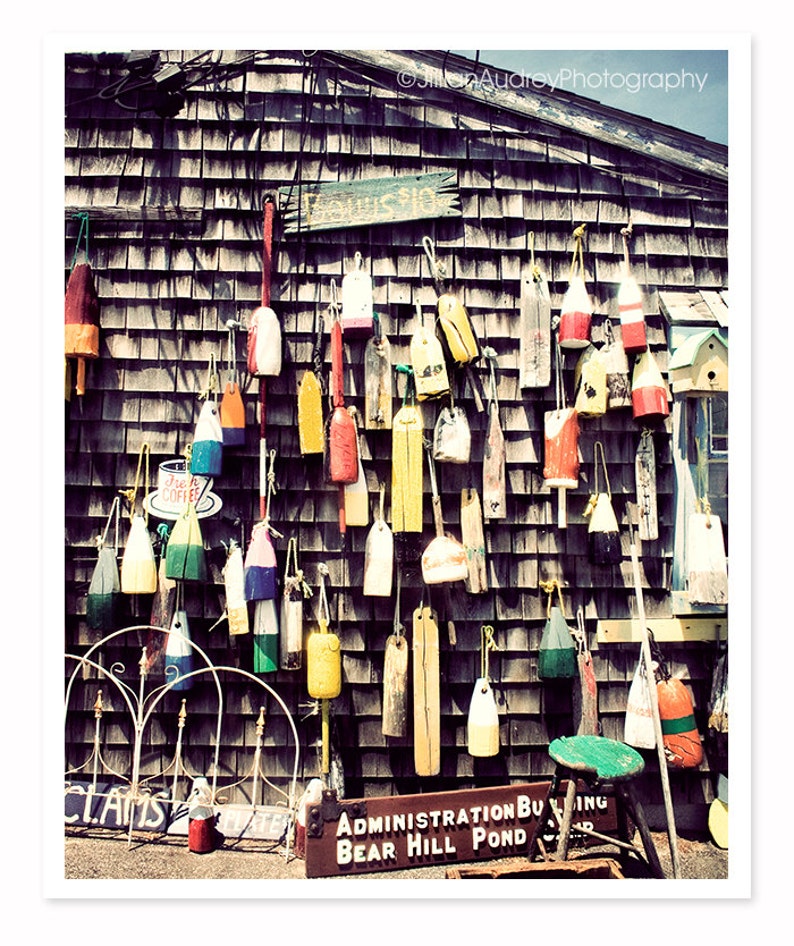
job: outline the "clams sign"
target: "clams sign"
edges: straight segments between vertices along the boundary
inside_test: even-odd
[[[371,798],[350,802],[336,802],[333,793],[326,793],[322,803],[308,810],[305,852],[307,877],[338,876],[526,855],[550,784],[545,782],[441,793]],[[617,820],[614,798],[590,793],[580,782],[571,838],[577,838],[576,825],[606,833],[616,830]],[[550,836],[556,835],[556,827],[550,827]],[[586,837],[580,830],[578,838]]]
[[[329,230],[462,215],[455,171],[445,171],[419,175],[406,175],[342,182],[306,184],[280,189],[285,235],[308,231]]]

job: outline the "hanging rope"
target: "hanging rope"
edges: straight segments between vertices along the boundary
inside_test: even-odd
[[[198,400],[208,400],[211,395],[216,394],[218,390],[218,375],[216,357],[214,351],[209,357],[207,379],[206,387],[201,390],[198,394]]]
[[[552,580],[539,582],[540,587],[548,595],[547,604],[547,618],[551,616],[552,602],[555,589],[557,591],[560,610],[563,615],[565,615],[560,582],[556,579],[550,579]]]
[[[329,573],[328,566],[324,563],[319,563],[318,570],[320,577],[320,595],[318,613],[318,618],[321,632],[327,632],[330,622],[330,609],[327,594],[326,583]]]
[[[430,237],[424,236],[422,239],[422,244],[429,263],[430,271],[438,293],[441,294],[444,283],[446,279],[446,270],[443,264],[438,261],[435,255],[435,249],[434,244]]]
[[[393,633],[395,637],[400,638],[404,635],[404,627],[400,619],[401,603],[401,570],[398,562],[397,564],[396,573],[396,581],[395,604],[393,623]]]
[[[114,496],[104,530],[96,539],[97,547],[99,549],[103,548],[107,541],[107,536],[115,513],[115,531],[114,548],[118,553],[119,541],[120,496]]]
[[[80,219],[80,226],[70,269],[73,270],[76,264],[80,248],[80,243],[84,235],[85,240],[85,250],[84,250],[86,261],[89,259],[89,214],[86,212],[80,212],[73,215],[73,219]]]
[[[491,650],[498,650],[494,637],[494,628],[488,624],[481,627],[481,668],[480,677],[484,680],[490,682],[489,667],[489,655]]]
[[[594,445],[594,490],[596,494],[600,493],[598,482],[598,460],[600,454],[607,494],[611,498],[611,493],[603,445],[600,441],[596,441]]]
[[[150,445],[147,443],[143,443],[140,448],[134,485],[131,489],[118,491],[124,497],[130,505],[130,510],[129,517],[131,523],[134,517],[137,497],[137,493],[140,483],[141,468],[143,464],[145,455],[145,495],[148,495],[149,489],[149,471]],[[144,516],[146,524],[148,525],[148,510],[144,503]]]
[[[298,567],[297,538],[293,536],[289,539],[287,551],[285,579],[285,585],[287,590],[300,589],[305,599],[313,596],[313,591],[306,581],[303,571]],[[294,570],[292,574],[289,574],[290,568],[290,562],[292,562]]]
[[[490,383],[491,392],[490,399],[498,409],[495,366],[498,358],[496,350],[490,346],[487,346],[482,349],[482,355],[489,361]]]
[[[585,228],[586,224],[582,224],[574,230],[573,234],[575,242],[571,264],[569,278],[569,282],[577,275],[584,277],[583,246],[583,241]],[[578,264],[578,274],[577,271],[577,262]]]
[[[620,231],[623,240],[624,256],[624,261],[625,271],[628,276],[630,273],[630,267],[628,243],[629,240],[632,236],[632,226],[633,228],[630,217],[629,220],[628,225]]]

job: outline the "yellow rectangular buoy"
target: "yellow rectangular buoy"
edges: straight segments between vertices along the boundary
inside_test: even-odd
[[[421,532],[423,511],[423,423],[421,413],[417,405],[404,404],[394,417],[392,428],[392,528],[394,532]]]

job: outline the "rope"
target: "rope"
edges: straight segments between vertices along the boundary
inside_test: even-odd
[[[583,277],[584,273],[583,252],[583,239],[586,224],[582,224],[574,230],[575,245],[572,258],[569,277],[569,281],[573,279],[576,274],[576,266],[578,261],[579,267],[578,275]]]
[[[404,633],[404,628],[400,619],[401,593],[401,570],[398,562],[396,570],[396,582],[395,605],[393,623],[393,634],[398,638],[402,637]]]
[[[611,493],[603,445],[600,441],[596,441],[594,445],[594,485],[596,495],[600,492],[598,488],[598,455],[601,454],[601,463],[603,467],[604,477],[606,484],[607,494],[611,500]]]
[[[330,623],[330,611],[326,588],[326,581],[329,574],[328,566],[324,563],[319,563],[318,570],[320,577],[320,589],[319,620],[321,631],[326,632]]]
[[[207,386],[199,392],[198,396],[199,400],[207,400],[210,396],[218,391],[217,363],[215,354],[211,353],[209,357],[207,379]]]
[[[489,681],[489,651],[499,649],[494,640],[494,628],[489,625],[483,625],[481,629],[481,671],[480,675],[482,679]]]
[[[134,517],[137,493],[140,482],[140,476],[142,463],[144,455],[146,456],[145,467],[145,492],[148,496],[149,486],[149,469],[150,445],[147,443],[143,443],[140,448],[134,485],[131,489],[118,491],[130,503],[130,510],[129,517],[131,523]],[[148,525],[148,511],[144,506],[144,516],[146,524]],[[189,458],[188,460],[188,471],[189,469]]]
[[[115,539],[114,546],[117,553],[119,545],[119,528],[120,506],[120,500],[119,496],[115,496],[112,502],[110,510],[103,533],[97,537],[97,546],[99,550],[105,545],[111,522],[115,513]]]
[[[444,266],[436,260],[434,243],[429,236],[422,237],[422,244],[429,263],[431,275],[436,285],[437,291],[440,291],[446,276],[446,271]]]
[[[551,616],[552,600],[555,589],[558,594],[559,604],[560,610],[563,615],[565,614],[564,609],[563,600],[561,592],[561,585],[557,579],[550,579],[552,580],[538,582],[543,591],[547,593],[548,597],[547,602],[547,618]]]
[[[73,214],[73,219],[80,219],[80,227],[76,241],[75,248],[71,265],[70,271],[74,269],[79,251],[81,239],[85,233],[85,256],[87,262],[89,257],[89,214],[86,212]]]
[[[298,566],[297,543],[297,539],[293,535],[288,542],[286,564],[285,585],[292,589],[300,588],[305,598],[311,597],[313,593],[312,589],[305,580],[304,573]],[[294,574],[289,575],[290,560],[291,558],[294,566]]]

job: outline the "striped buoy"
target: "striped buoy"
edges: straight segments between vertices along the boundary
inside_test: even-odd
[[[276,602],[273,598],[269,598],[255,601],[252,633],[253,635],[253,665],[254,673],[267,673],[277,671],[279,662],[279,629]]]
[[[538,655],[538,677],[542,679],[573,678],[578,675],[577,650],[571,631],[567,624],[561,607],[551,605],[542,634]]]
[[[363,270],[363,260],[360,252],[355,252],[353,268],[347,272],[343,278],[341,287],[342,303],[341,322],[343,331],[349,333],[353,336],[369,336],[373,334],[374,324],[373,297],[373,288],[371,276]]]
[[[280,628],[280,667],[285,670],[296,670],[302,668],[303,650],[304,599],[312,593],[305,581],[301,570],[298,565],[297,548],[297,539],[293,537],[288,541],[287,559],[281,605]]]
[[[624,725],[624,732],[623,741],[636,748],[645,749],[653,749],[656,744],[655,730],[649,680],[645,668],[644,660],[641,656],[634,673],[628,694]]]
[[[191,689],[193,685],[193,678],[185,676],[193,671],[193,651],[187,613],[184,608],[180,607],[175,611],[171,624],[165,651],[165,673],[166,683],[173,683],[172,689],[178,691],[186,691]]]
[[[646,327],[644,318],[642,294],[636,279],[629,274],[620,283],[618,291],[618,308],[621,327],[621,334],[623,347],[627,354],[643,352],[647,349]]]
[[[646,350],[638,358],[635,364],[632,377],[632,402],[633,416],[635,420],[666,418],[669,414],[668,391],[660,370],[650,350]]]
[[[226,610],[230,636],[243,635],[249,633],[249,617],[247,603],[245,596],[244,562],[241,548],[236,542],[232,541],[223,570],[224,586],[226,601]]]
[[[191,853],[206,853],[215,849],[215,814],[212,802],[212,793],[207,779],[203,777],[196,777],[193,781],[192,791],[188,803],[188,846]]]
[[[96,359],[99,355],[99,301],[95,286],[91,267],[88,261],[88,228],[89,216],[86,212],[75,215],[81,220],[70,274],[67,283],[65,297],[65,347],[64,351],[68,367],[69,359],[77,359],[77,369],[75,383],[75,393],[82,396],[85,392],[85,359]],[[77,260],[83,238],[86,261],[78,264]]]
[[[330,482],[343,485],[356,483],[359,475],[358,437],[355,421],[344,405],[343,351],[343,340],[341,324],[339,318],[335,318],[331,328],[331,347],[333,411],[330,417],[328,435],[328,466]]]
[[[89,628],[103,630],[116,630],[119,619],[120,603],[119,599],[121,588],[116,549],[100,544],[97,561],[89,585],[86,604],[86,619]]]
[[[592,313],[592,306],[586,288],[584,280],[579,276],[572,276],[562,301],[559,329],[559,345],[564,349],[584,349],[590,344],[590,333]]]
[[[173,580],[206,581],[208,577],[208,572],[203,540],[195,504],[188,501],[180,515],[176,520],[169,536],[166,548],[166,577]]]
[[[157,568],[151,539],[144,516],[136,515],[131,520],[130,531],[122,557],[120,572],[121,592],[127,594],[153,594],[157,589]]]
[[[246,601],[256,601],[276,598],[277,592],[277,565],[275,551],[270,535],[269,523],[264,520],[254,525],[244,561],[244,592]]]
[[[224,436],[221,424],[220,413],[217,401],[208,399],[201,408],[195,430],[190,465],[190,472],[194,475],[203,475],[213,477],[220,475],[222,468],[222,460]]]
[[[676,768],[695,768],[701,764],[703,757],[702,745],[694,715],[693,703],[687,689],[681,680],[670,677],[657,682],[657,695],[665,755],[669,766]]]
[[[219,413],[224,446],[229,447],[242,446],[245,442],[245,407],[238,379],[235,330],[239,323],[234,320],[228,320],[226,324],[228,332],[227,378],[220,402]]]

